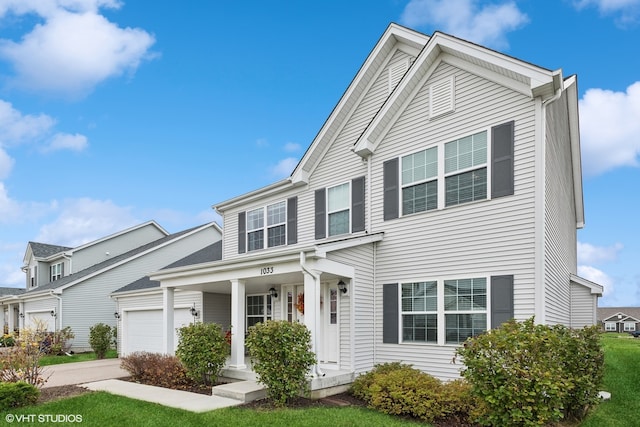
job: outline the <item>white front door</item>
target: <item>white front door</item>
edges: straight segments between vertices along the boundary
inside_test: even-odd
[[[338,363],[339,345],[339,292],[336,284],[332,285],[322,285],[322,306],[321,310],[322,346],[320,353],[321,362],[328,363]]]

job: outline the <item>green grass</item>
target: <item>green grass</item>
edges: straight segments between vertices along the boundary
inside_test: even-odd
[[[56,426],[126,426],[178,426],[182,427],[193,426],[241,426],[245,427],[256,426],[329,426],[333,427],[348,426],[369,426],[373,427],[400,426],[415,426],[416,423],[392,417],[363,408],[355,407],[327,408],[323,407],[304,409],[259,410],[236,408],[226,408],[204,413],[195,413],[131,399],[102,392],[98,392],[31,407],[27,407],[0,413],[0,420],[7,420],[7,414],[13,417],[28,416],[35,420],[34,424],[27,423],[14,417],[15,424],[38,425],[38,417],[44,417],[48,415],[78,415],[82,417],[81,423],[76,417],[75,423],[54,422]]]
[[[602,402],[579,427],[624,427],[640,425],[640,338],[634,338],[627,334],[621,334],[605,333],[602,338],[602,342],[605,353],[605,373],[603,390],[610,392],[612,396],[611,400]]]
[[[95,353],[91,352],[86,353],[77,353],[69,356],[65,355],[59,356],[43,356],[40,360],[40,366],[47,366],[66,363],[79,362],[87,361],[96,360]],[[106,358],[118,358],[117,350],[109,350],[106,355]]]

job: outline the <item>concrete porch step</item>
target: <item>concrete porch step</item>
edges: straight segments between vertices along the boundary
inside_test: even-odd
[[[266,390],[264,386],[257,383],[257,382],[248,380],[250,381],[239,381],[221,385],[215,386],[212,389],[212,395],[238,400],[244,403],[266,398]]]

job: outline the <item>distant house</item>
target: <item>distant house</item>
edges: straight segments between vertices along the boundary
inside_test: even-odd
[[[598,323],[604,332],[632,332],[640,330],[640,307],[599,307],[597,310]]]
[[[76,351],[90,350],[88,339],[89,328],[99,322],[115,325],[114,315],[117,304],[110,298],[110,293],[143,276],[221,239],[221,229],[213,222],[176,233],[170,234],[153,220],[139,225],[74,248],[34,242],[28,242],[22,269],[27,277],[25,289],[0,297],[0,304],[4,312],[3,320],[8,331],[33,325],[36,320],[41,322],[51,331],[70,326],[75,335],[72,349]]]
[[[391,23],[316,136],[289,178],[215,205],[224,220],[221,260],[168,267],[150,274],[149,280],[160,283],[150,291],[143,290],[126,303],[122,289],[114,295],[120,310],[133,313],[147,306],[144,293],[151,292],[155,320],[161,318],[163,353],[174,353],[177,310],[192,303],[187,291],[201,293],[206,314],[206,301],[218,301],[217,310],[228,310],[232,335],[231,357],[224,376],[248,379],[252,373],[245,355],[244,335],[251,325],[273,319],[304,323],[311,332],[312,348],[320,362],[313,369],[312,390],[341,387],[379,363],[401,360],[442,379],[458,378],[461,365],[450,363],[457,347],[467,339],[513,318],[523,320],[535,316],[536,322],[577,327],[596,324],[596,306],[603,287],[577,276],[576,230],[584,225],[576,76],[563,77],[561,70],[549,70],[443,33],[428,36]]]

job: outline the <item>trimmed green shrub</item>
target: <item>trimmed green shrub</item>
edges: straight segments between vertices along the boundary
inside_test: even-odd
[[[470,411],[476,406],[470,391],[470,386],[461,380],[445,383],[409,365],[396,362],[375,365],[373,370],[358,377],[352,385],[351,392],[354,396],[364,401],[371,408],[390,415],[405,416],[422,420],[430,423],[439,420],[455,421],[459,423],[467,423]]]
[[[483,402],[483,410],[477,421],[485,425],[538,426],[556,422],[563,418],[584,416],[589,406],[594,403],[602,377],[603,359],[595,330],[572,331],[562,326],[535,325],[533,318],[523,322],[509,321],[498,328],[468,340],[456,351],[463,359],[466,366],[461,375],[472,385],[472,393]]]
[[[32,385],[22,381],[18,382],[10,383],[0,383],[0,411],[5,411],[13,408],[30,405],[36,403],[40,394],[39,389]]]
[[[220,372],[226,361],[230,347],[220,326],[215,323],[193,323],[178,329],[179,341],[176,351],[177,356],[187,369],[187,375],[193,380],[206,385],[210,385],[216,382]]]
[[[107,351],[111,348],[112,338],[113,334],[112,327],[103,323],[98,323],[91,327],[90,326],[89,343],[91,347],[95,353],[97,359],[103,359],[105,356]]]
[[[187,376],[187,369],[177,357],[173,356],[156,353],[142,352],[135,352],[121,359],[121,366],[124,370],[128,371],[134,381],[150,385],[175,389],[190,389],[190,382]]]
[[[315,355],[311,350],[311,333],[303,323],[270,320],[264,323],[259,323],[249,328],[249,334],[246,340],[246,344],[253,361],[253,370],[257,375],[258,381],[267,387],[267,394],[276,406],[284,406],[288,401],[308,392],[307,374],[316,361]]]

